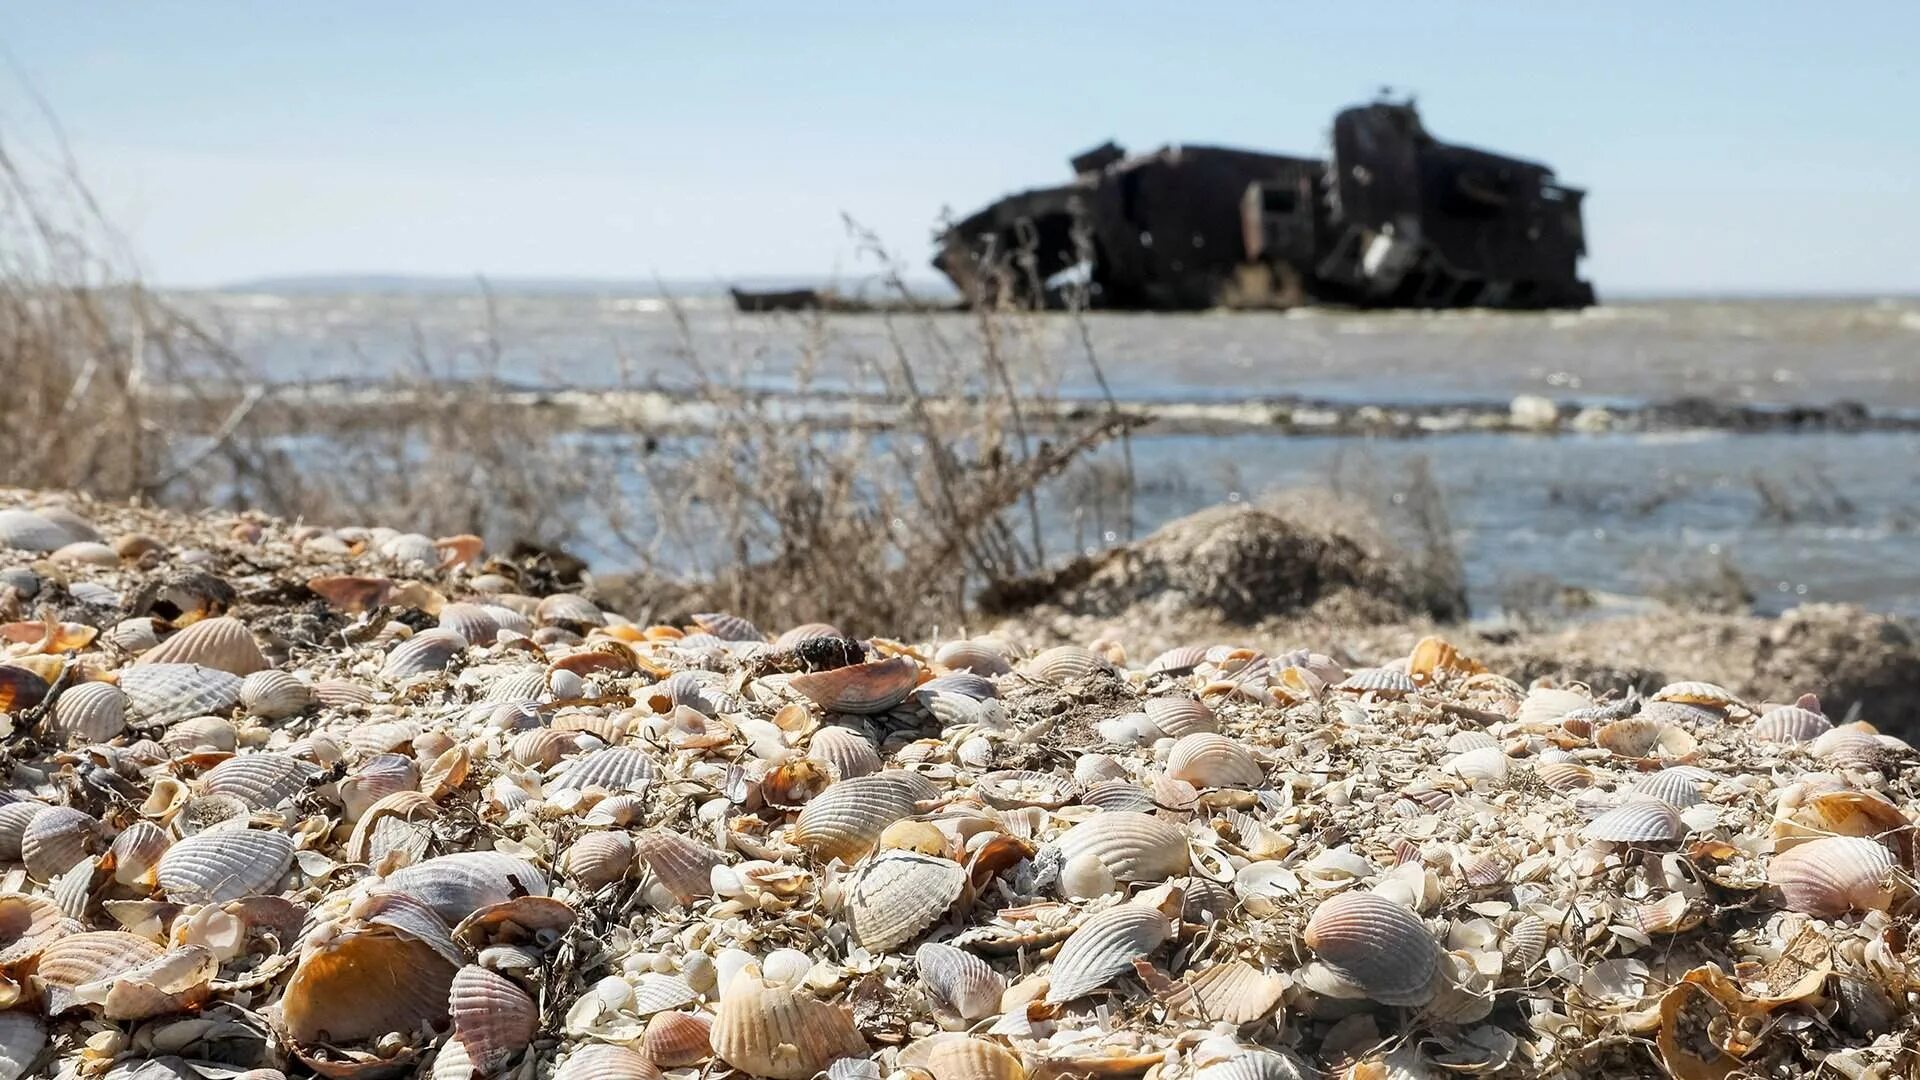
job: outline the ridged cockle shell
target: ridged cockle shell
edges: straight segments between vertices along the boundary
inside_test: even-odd
[[[807,1080],[837,1058],[864,1055],[869,1051],[846,1009],[813,999],[796,989],[771,983],[763,976],[758,964],[749,964],[729,981],[719,1003],[711,1034],[711,1048],[721,1060],[745,1073],[782,1080]]]
[[[1434,998],[1442,951],[1439,944],[1416,914],[1396,902],[1371,893],[1342,892],[1320,903],[1307,925],[1303,939],[1328,968],[1363,990],[1372,1000],[1391,1005],[1420,1005]]]
[[[1835,836],[1807,841],[1772,857],[1766,870],[1769,882],[1779,888],[1788,909],[1823,918],[1834,918],[1852,911],[1888,910],[1910,893],[1891,851],[1881,843],[1861,837]]]
[[[1046,1000],[1051,1004],[1071,1001],[1093,991],[1133,968],[1134,962],[1148,956],[1171,936],[1172,928],[1167,916],[1157,908],[1130,902],[1098,913],[1085,920],[1067,939],[1052,963]]]
[[[787,685],[828,711],[851,714],[872,714],[885,712],[904,702],[918,680],[919,666],[911,657],[896,656],[880,660],[794,676]]]
[[[844,901],[848,922],[861,945],[874,953],[888,952],[917,936],[942,917],[961,895],[968,881],[965,869],[948,859],[895,849],[882,853],[856,871],[848,883]]]

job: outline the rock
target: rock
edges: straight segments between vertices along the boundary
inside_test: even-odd
[[[1513,427],[1528,431],[1550,431],[1558,425],[1559,411],[1557,404],[1550,399],[1539,395],[1523,394],[1515,397],[1510,404],[1509,421]]]

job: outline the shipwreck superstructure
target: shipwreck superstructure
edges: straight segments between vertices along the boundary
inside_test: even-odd
[[[1577,270],[1585,249],[1581,190],[1564,185],[1542,164],[1442,142],[1427,132],[1412,104],[1382,102],[1340,111],[1333,123],[1330,154],[1325,160],[1219,147],[1174,146],[1137,156],[1109,143],[1072,158],[1073,181],[1007,196],[965,218],[942,234],[934,263],[972,302],[1037,306],[1059,303],[1066,287],[1082,288],[1091,307],[1123,310],[1178,310],[1216,307],[1279,308],[1314,304],[1422,308],[1578,308],[1594,303],[1594,292]]]

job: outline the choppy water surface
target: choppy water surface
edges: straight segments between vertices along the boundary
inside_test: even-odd
[[[1134,523],[1139,530],[1216,501],[1305,484],[1337,484],[1358,498],[1391,500],[1417,468],[1427,467],[1444,496],[1478,612],[1492,611],[1528,579],[1548,578],[1611,594],[1644,595],[1734,566],[1768,609],[1806,600],[1843,600],[1920,615],[1920,434],[1709,434],[1533,437],[1465,434],[1406,441],[1255,435],[1141,437],[1134,444],[1141,482]],[[1661,301],[1550,315],[1356,313],[1091,315],[1084,326],[1116,394],[1141,401],[1231,400],[1284,394],[1398,403],[1497,399],[1538,392],[1565,401],[1638,402],[1694,395],[1769,405],[1860,401],[1875,409],[1920,411],[1920,299],[1877,300]],[[498,296],[492,320],[476,296],[198,294],[188,300],[217,316],[240,351],[280,380],[369,379],[417,369],[423,355],[437,374],[469,372],[497,341],[499,374],[518,384],[600,386],[683,382],[690,346],[706,365],[742,364],[777,389],[811,347],[832,357],[883,354],[895,334],[918,356],[975,346],[978,326],[969,316],[835,316],[814,327],[799,316],[742,316],[710,298],[687,301],[677,313],[653,296]],[[1061,316],[1021,319],[1010,347],[1028,362],[1056,364],[1066,394],[1095,393],[1077,324]],[[1049,522],[1056,551],[1100,544],[1125,530],[1087,486],[1069,483],[1052,492]]]

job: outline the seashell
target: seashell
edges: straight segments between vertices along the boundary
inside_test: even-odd
[[[162,726],[192,717],[229,711],[237,702],[243,679],[229,672],[192,664],[149,664],[129,668],[121,672],[118,685],[127,698],[131,717]]]
[[[599,1043],[578,1045],[555,1070],[551,1080],[661,1080],[660,1067],[645,1054],[623,1045]]]
[[[698,1012],[657,1012],[648,1021],[640,1046],[647,1058],[659,1066],[673,1068],[695,1065],[707,1058],[711,1052],[710,1044],[712,1019]]]
[[[16,663],[0,663],[0,711],[17,712],[34,707],[43,701],[51,688],[47,678],[25,666],[24,660]]]
[[[691,616],[693,622],[701,629],[726,642],[766,642],[766,636],[752,623],[746,619],[735,615],[723,613],[696,613]]]
[[[33,815],[23,828],[20,841],[20,856],[30,879],[40,882],[50,882],[76,865],[98,849],[101,825],[99,821],[82,811],[66,806],[51,806]]]
[[[516,983],[485,968],[470,964],[457,970],[448,989],[448,1010],[452,1023],[451,1038],[464,1048],[473,1068],[483,1075],[492,1075],[501,1071],[529,1046],[540,1025],[540,1008],[530,995]]]
[[[1877,769],[1887,756],[1886,748],[1873,733],[1853,726],[1840,726],[1819,735],[1808,746],[1809,752],[1821,760],[1845,767],[1867,770]]]
[[[773,643],[775,650],[793,650],[804,642],[816,639],[845,639],[839,629],[830,624],[815,622],[798,625],[782,633]]]
[[[949,945],[926,942],[915,951],[915,962],[920,980],[937,1012],[945,1011],[969,1022],[997,1014],[1006,985],[1006,980],[978,956]]]
[[[177,835],[188,836],[229,827],[245,827],[252,810],[245,801],[230,795],[201,795],[186,799],[175,811],[169,825]]]
[[[1019,1057],[1005,1047],[988,1039],[969,1036],[946,1037],[937,1036],[920,1068],[936,1080],[1026,1080],[1027,1073]]]
[[[1044,650],[1027,660],[1022,666],[1021,671],[1029,677],[1043,682],[1059,684],[1084,678],[1098,672],[1112,672],[1112,667],[1105,658],[1083,647],[1072,645],[1063,645]]]
[[[171,902],[186,904],[213,904],[269,892],[293,863],[294,840],[284,833],[261,829],[233,828],[205,832],[185,838],[168,848],[158,863],[155,876],[159,888]]]
[[[591,787],[610,792],[634,790],[652,782],[658,773],[652,756],[636,747],[608,747],[589,752],[561,765],[548,784],[549,791],[583,789]]]
[[[120,621],[106,631],[101,637],[100,641],[133,655],[138,655],[158,645],[160,640],[152,618],[138,617]]]
[[[432,538],[416,533],[404,533],[390,537],[380,544],[378,549],[381,556],[402,569],[417,571],[438,567],[441,555]]]
[[[1682,704],[1707,706],[1715,708],[1740,704],[1740,700],[1729,691],[1715,684],[1699,681],[1683,681],[1667,684],[1651,695],[1650,700],[1660,702],[1674,702]]]
[[[179,1011],[204,998],[212,972],[206,965],[213,957],[205,948],[193,947],[172,954],[146,939],[125,931],[99,931],[66,935],[50,943],[39,955],[32,981],[39,987],[46,1015],[56,1016],[81,1006],[96,1007],[106,1019],[133,1020]]]
[[[1211,732],[1196,732],[1178,738],[1169,752],[1166,763],[1166,776],[1193,784],[1197,788],[1249,788],[1265,786],[1265,772],[1251,754],[1239,743],[1223,735]]]
[[[1080,804],[1098,808],[1104,811],[1129,811],[1147,814],[1157,809],[1158,805],[1151,792],[1143,789],[1130,780],[1110,780],[1090,786],[1080,796]]]
[[[1526,913],[1505,930],[1502,942],[1504,965],[1507,971],[1526,976],[1545,954],[1553,939],[1552,927],[1538,916]]]
[[[649,830],[634,837],[635,859],[671,894],[683,905],[696,898],[712,894],[711,881],[713,867],[722,865],[724,860],[718,852],[681,834],[665,830]]]
[[[914,688],[919,675],[919,666],[910,656],[894,656],[886,659],[793,676],[787,685],[827,711],[860,715],[886,712],[903,702]]]
[[[378,801],[393,793],[419,789],[420,769],[412,758],[396,753],[380,753],[365,759],[338,782],[337,789],[348,822],[355,822]]]
[[[685,978],[677,974],[651,972],[641,976],[632,989],[633,998],[627,1008],[643,1017],[656,1013],[680,1008],[697,1000],[699,995]]]
[[[1555,791],[1566,792],[1589,787],[1595,783],[1596,775],[1591,768],[1577,763],[1561,761],[1542,764],[1536,767],[1535,774],[1544,784]]]
[[[126,730],[127,698],[116,685],[98,682],[84,682],[64,690],[56,699],[46,725],[49,734],[62,745],[83,745],[108,741]]]
[[[1470,782],[1500,783],[1509,775],[1510,762],[1505,752],[1499,746],[1485,746],[1460,752],[1446,763],[1446,770]]]
[[[950,860],[902,850],[885,851],[859,869],[849,878],[844,903],[848,922],[859,943],[873,953],[889,952],[915,937],[939,920],[960,896],[967,884],[966,870]]]
[[[602,831],[586,833],[573,842],[562,855],[559,866],[582,890],[595,891],[624,879],[634,864],[635,850],[633,842],[625,832]]]
[[[547,880],[535,866],[520,859],[490,850],[443,855],[393,872],[385,880],[391,890],[411,896],[436,911],[447,924],[456,924],[482,908],[490,907],[524,895],[547,896]]]
[[[847,1010],[812,999],[792,988],[776,985],[763,978],[759,965],[750,963],[729,981],[720,999],[711,1033],[711,1047],[718,1058],[744,1073],[776,1080],[808,1080],[834,1060],[850,1056],[864,1056],[869,1051]]]
[[[595,604],[576,594],[566,593],[557,593],[540,599],[532,616],[540,626],[559,626],[577,629],[603,626],[607,623],[605,616]]]
[[[108,545],[94,541],[77,541],[60,547],[49,556],[49,561],[61,565],[77,566],[86,565],[101,567],[118,567],[120,559],[117,553]]]
[[[1186,837],[1180,829],[1150,814],[1121,810],[1105,810],[1075,825],[1058,837],[1054,844],[1065,862],[1088,857],[1098,862],[1115,882],[1157,882],[1187,871],[1191,864]]]
[[[249,715],[266,720],[282,720],[299,714],[311,706],[316,699],[313,689],[292,675],[282,671],[268,670],[249,674],[242,682],[239,693],[239,703]]]
[[[956,695],[980,701],[998,698],[998,687],[988,678],[969,672],[957,672],[935,677],[919,685],[914,692],[916,696],[946,694]]]
[[[551,768],[568,756],[581,750],[579,733],[548,727],[534,727],[516,734],[509,744],[508,755],[514,763],[530,767]]]
[[[1516,718],[1522,725],[1535,728],[1558,724],[1567,714],[1594,707],[1589,697],[1573,691],[1549,687],[1536,687],[1528,691],[1519,708]]]
[[[760,795],[767,805],[784,809],[800,807],[835,781],[834,775],[827,765],[809,758],[800,758],[769,769],[760,781]]]
[[[349,839],[346,854],[349,861],[369,865],[385,862],[396,852],[402,853],[402,865],[410,865],[425,857],[431,838],[430,822],[441,815],[438,808],[426,794],[418,791],[398,791],[384,797],[370,806],[356,823]]]
[[[936,665],[951,671],[965,671],[985,677],[992,677],[1009,673],[1012,669],[1005,651],[998,643],[988,639],[972,639],[949,642],[938,647],[933,658]]]
[[[841,780],[873,774],[881,769],[881,760],[871,741],[849,728],[829,725],[814,731],[808,746],[807,756],[828,765]]]
[[[1030,806],[1053,810],[1072,802],[1078,793],[1077,785],[1069,778],[1054,774],[1024,770],[1001,770],[980,775],[974,789],[987,804],[999,809],[1012,809]]]
[[[1787,705],[1769,711],[1756,719],[1752,730],[1755,737],[1769,742],[1795,743],[1812,741],[1834,727],[1824,715],[1798,706]]]
[[[461,965],[459,951],[436,915],[410,896],[381,893],[357,900],[346,919],[318,926],[302,943],[300,958],[280,999],[280,1024],[295,1043],[348,1043],[377,1037],[389,1032],[444,1027],[448,1020],[451,983]]]
[[[1219,724],[1211,708],[1199,700],[1183,697],[1149,698],[1142,707],[1146,715],[1159,730],[1178,740],[1190,734],[1219,731]]]
[[[1405,672],[1389,668],[1366,668],[1352,671],[1346,679],[1336,685],[1335,689],[1354,691],[1382,696],[1402,696],[1417,692],[1419,687],[1412,677]]]
[[[489,646],[495,643],[501,628],[499,622],[487,607],[468,603],[452,603],[444,606],[436,616],[439,628],[458,634],[469,646]]]
[[[39,1016],[25,1010],[0,1011],[0,1080],[17,1080],[32,1068],[47,1043],[47,1027]]]
[[[243,623],[229,615],[201,620],[193,623],[146,652],[134,662],[137,667],[158,664],[192,664],[242,676],[266,669],[270,666],[251,633]]]
[[[275,807],[301,794],[318,771],[310,762],[281,753],[263,752],[235,756],[217,764],[203,776],[201,787],[207,794],[230,795],[243,801],[247,806],[258,809]]]
[[[1807,841],[1772,857],[1767,868],[1768,882],[1778,888],[1788,909],[1821,918],[1834,918],[1852,911],[1886,911],[1911,891],[1904,881],[1892,853],[1882,844],[1862,837],[1834,836]]]
[[[916,790],[905,774],[891,771],[840,781],[810,801],[799,814],[791,830],[791,841],[823,861],[839,858],[849,862],[872,848],[886,826],[915,812]]]
[[[30,510],[15,508],[0,511],[0,548],[37,553],[51,553],[78,539],[65,528]]]
[[[169,836],[158,826],[148,821],[135,821],[122,830],[115,838],[109,850],[113,863],[113,879],[120,884],[132,886],[153,884],[158,863],[170,845]]]
[[[1328,969],[1362,989],[1370,999],[1389,1005],[1422,1005],[1435,996],[1443,951],[1427,927],[1413,912],[1393,901],[1371,893],[1343,891],[1321,902],[1306,926],[1303,939]]]
[[[1686,895],[1679,893],[1671,893],[1657,901],[1634,905],[1631,910],[1632,923],[1645,933],[1651,935],[1668,935],[1685,931],[1701,922],[1700,914],[1692,911]]]
[[[1173,934],[1168,917],[1155,907],[1131,903],[1101,911],[1086,920],[1068,937],[1052,963],[1045,1000],[1051,1004],[1072,1001],[1104,985],[1116,977],[1133,969],[1134,963],[1152,953]]]
[[[1687,828],[1678,811],[1674,807],[1659,799],[1642,796],[1630,796],[1627,800],[1593,819],[1582,832],[1588,838],[1613,843],[1663,843],[1679,840],[1686,834]]]
[[[32,960],[48,945],[59,938],[83,931],[82,923],[66,915],[52,900],[37,896],[0,892],[0,975],[12,968],[26,969]],[[0,979],[0,986],[4,986],[4,979]]]
[[[494,622],[498,630],[523,636],[530,636],[537,630],[530,618],[522,612],[496,604],[482,604],[481,608]]]
[[[1174,1012],[1210,1023],[1223,1023],[1239,1026],[1259,1020],[1273,1012],[1289,984],[1283,977],[1257,968],[1243,960],[1232,960],[1189,974],[1174,991],[1163,998]]]
[[[1841,790],[1807,794],[1808,784],[1792,786],[1784,792],[1771,831],[1775,853],[1783,852],[1801,843],[1823,836],[1849,836],[1870,838],[1888,847],[1902,866],[1912,866],[1914,828],[1896,804],[1878,793]]]
[[[372,688],[351,680],[341,679],[323,679],[315,682],[312,687],[313,696],[323,706],[339,709],[352,709],[363,708],[373,703],[375,694]]]
[[[347,614],[361,614],[387,603],[394,593],[395,583],[388,578],[345,575],[313,577],[306,582],[306,588],[334,608]]]
[[[599,827],[611,826],[622,827],[638,823],[643,819],[646,805],[643,799],[629,795],[615,795],[597,800],[582,819],[583,824]]]
[[[1623,758],[1681,758],[1692,754],[1697,748],[1697,741],[1681,727],[1652,719],[1642,715],[1604,724],[1593,733],[1593,743]]]
[[[403,641],[390,652],[381,673],[384,678],[397,681],[432,672],[444,671],[454,659],[462,655],[467,647],[466,639],[454,631],[442,629],[422,631]]]
[[[1631,786],[1633,793],[1660,800],[1677,809],[1685,809],[1703,800],[1695,770],[1687,767],[1675,767],[1660,770],[1644,775]]]

